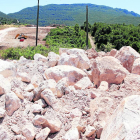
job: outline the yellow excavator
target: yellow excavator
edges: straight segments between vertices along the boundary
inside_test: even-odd
[[[18,36],[18,39],[25,38],[23,39],[27,39],[27,35],[26,37],[22,32],[21,34],[18,34],[15,36],[15,40]]]

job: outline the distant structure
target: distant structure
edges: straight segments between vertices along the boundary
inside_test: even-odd
[[[36,25],[26,25],[26,27],[36,27]]]

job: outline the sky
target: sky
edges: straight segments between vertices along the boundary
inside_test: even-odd
[[[67,4],[84,3],[89,3],[99,5],[104,5],[109,6],[115,8],[127,9],[129,11],[133,11],[139,14],[140,14],[140,0],[39,0],[41,6],[49,4]],[[10,13],[18,12],[19,11],[25,8],[30,7],[36,6],[38,2],[38,0],[0,0],[0,11],[7,14]]]

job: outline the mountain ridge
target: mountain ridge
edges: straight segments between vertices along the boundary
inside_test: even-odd
[[[122,23],[138,25],[140,22],[140,15],[132,11],[129,11],[125,9],[117,8],[113,8],[108,6],[91,4],[90,3],[86,4],[81,4],[83,3],[79,4],[51,4],[43,6],[40,6],[40,14],[39,25],[44,26],[52,24],[57,24],[74,25],[77,23],[80,25],[82,25],[86,19],[85,20],[86,12],[86,5],[88,5],[89,13],[89,21],[92,25],[95,22],[99,22],[110,23],[112,24],[117,23],[122,24]],[[7,15],[13,18],[16,18],[21,21],[21,22],[26,23],[26,22],[30,24],[36,24],[36,20],[37,6],[33,6],[35,7],[28,7],[21,10],[19,12],[13,13]],[[117,22],[116,20],[117,18]]]

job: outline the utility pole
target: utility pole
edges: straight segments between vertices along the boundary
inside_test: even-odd
[[[88,6],[86,6],[86,49],[88,49]]]
[[[38,34],[38,26],[39,14],[39,0],[38,0],[38,4],[37,15],[37,21],[36,34],[36,46],[37,46]]]

